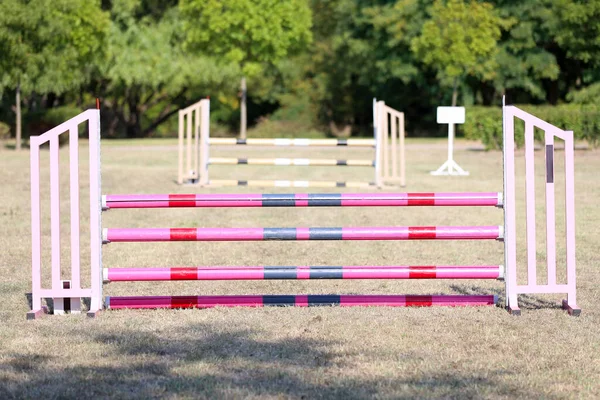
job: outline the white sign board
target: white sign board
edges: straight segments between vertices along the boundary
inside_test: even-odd
[[[437,107],[437,123],[442,124],[465,124],[465,107]]]

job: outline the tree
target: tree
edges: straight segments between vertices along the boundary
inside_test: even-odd
[[[554,0],[554,10],[552,22],[556,42],[567,52],[567,56],[595,66],[600,66],[600,24],[598,24],[600,17],[600,0],[589,0],[585,1],[569,0]]]
[[[265,63],[272,65],[305,47],[311,40],[311,12],[306,0],[181,0],[180,8],[186,34],[185,43],[188,49],[223,58],[224,62],[233,62],[241,67],[241,87],[240,100],[241,113],[240,136],[246,138],[246,77],[259,75]]]
[[[482,80],[490,80],[494,77],[497,64],[495,57],[498,50],[497,43],[500,38],[502,23],[490,4],[471,0],[467,3],[462,0],[436,0],[429,11],[430,18],[423,26],[421,35],[413,39],[411,43],[411,48],[417,58],[425,64],[434,68],[438,72],[438,77],[443,85],[451,84],[453,88],[452,105],[456,106],[458,84],[467,76],[474,76]]]
[[[197,88],[208,85],[220,84],[233,76],[235,69],[230,66],[217,67],[216,63],[209,57],[185,53],[181,46],[182,37],[178,8],[173,4],[167,4],[162,8],[153,12],[148,11],[149,2],[138,0],[113,0],[110,10],[111,21],[107,44],[107,58],[100,64],[100,79],[97,85],[104,95],[106,113],[109,117],[108,126],[108,135],[116,135],[118,127],[124,127],[128,138],[144,137],[192,100],[197,100],[193,94]],[[155,108],[159,108],[154,112],[149,112]]]
[[[16,136],[16,150],[21,148],[21,93],[28,95],[34,92],[41,94],[60,94],[79,87],[90,78],[91,71],[89,67],[101,52],[104,35],[108,27],[108,17],[100,8],[100,1],[74,0],[3,0],[0,4],[0,93],[7,89],[15,90]]]

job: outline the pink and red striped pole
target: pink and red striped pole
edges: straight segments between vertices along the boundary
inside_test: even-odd
[[[315,306],[376,306],[409,307],[450,306],[486,306],[495,305],[498,297],[494,295],[241,295],[239,296],[172,296],[106,297],[106,308],[111,309],[121,309],[125,308],[134,309],[180,308],[245,307],[286,306],[310,307]]]
[[[503,206],[502,194],[497,192],[468,192],[464,193],[365,193],[265,194],[179,194],[127,195],[109,195],[103,196],[103,209],[122,208],[163,208],[186,207],[309,207],[313,206],[334,207],[407,206]]]
[[[182,280],[235,280],[304,279],[503,279],[503,266],[495,265],[487,266],[256,266],[234,267],[227,266],[205,267],[140,268],[104,268],[104,282],[129,281],[159,281]]]
[[[343,227],[321,228],[160,228],[109,228],[103,230],[103,239],[105,243],[116,242],[148,242],[171,241],[259,241],[282,240],[289,241],[312,240],[479,240],[494,239],[501,240],[503,236],[503,230],[501,226],[439,226],[419,227],[399,226],[397,227]]]

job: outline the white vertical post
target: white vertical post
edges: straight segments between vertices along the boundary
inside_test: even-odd
[[[177,184],[183,184],[183,179],[184,171],[183,173],[184,163],[184,159],[183,161],[184,153],[184,129],[183,122],[184,124],[183,114],[181,109],[178,114],[178,175]]]
[[[193,179],[194,175],[192,169],[192,123],[193,111],[191,112],[187,111],[184,116],[185,120],[186,144],[186,176],[187,176]]]
[[[199,133],[200,125],[200,121],[201,105],[190,112],[190,115],[194,117],[193,128],[194,139],[193,158],[193,178],[196,182],[199,178],[200,172],[200,156],[199,139],[200,131]]]
[[[200,103],[200,111],[201,115],[200,120],[200,160],[199,181],[200,185],[209,185],[209,174],[208,170],[209,164],[209,149],[210,127],[210,99],[203,99]]]
[[[405,130],[404,113],[399,113],[399,119],[400,125],[398,135],[399,133],[400,168],[400,184],[402,187],[406,186],[406,171],[405,134]]]
[[[381,164],[382,161],[381,156],[382,143],[381,142],[382,135],[381,131],[380,116],[381,111],[380,103],[382,102],[377,102],[376,97],[373,100],[373,124],[374,128],[375,150],[375,182],[377,187],[381,188],[383,185],[382,181]]]

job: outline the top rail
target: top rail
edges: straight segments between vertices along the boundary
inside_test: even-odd
[[[297,139],[279,138],[251,138],[247,139],[233,138],[209,138],[209,144],[214,145],[237,145],[260,146],[316,146],[333,147],[338,146],[361,147],[375,147],[375,139],[311,139],[301,138]]]
[[[495,192],[466,192],[464,193],[310,193],[288,194],[159,194],[137,195],[106,195],[102,197],[102,205],[104,210],[115,208],[165,208],[188,207],[304,207],[316,206],[325,207],[359,207],[382,206],[492,206],[503,207],[503,193]]]

